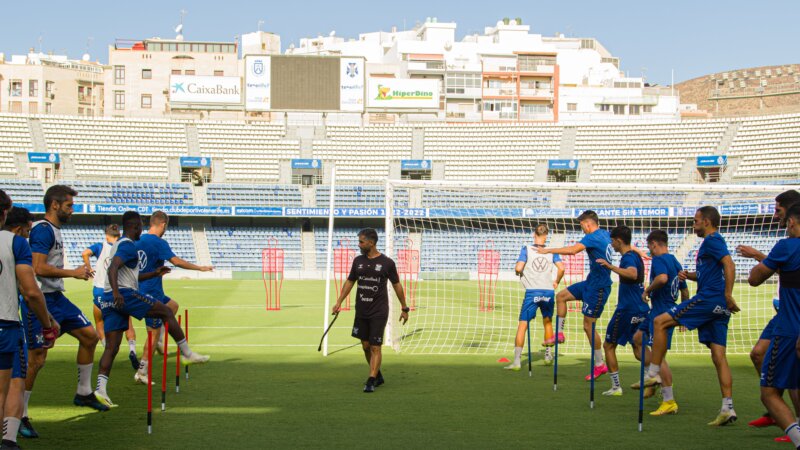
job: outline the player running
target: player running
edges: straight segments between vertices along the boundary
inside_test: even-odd
[[[404,292],[394,261],[377,250],[378,234],[373,228],[367,228],[360,231],[358,235],[360,254],[354,260],[349,275],[332,310],[334,315],[340,312],[342,303],[348,296],[354,284],[358,282],[355,320],[351,336],[360,339],[367,362],[370,367],[369,376],[364,387],[364,393],[373,393],[376,387],[385,383],[380,369],[382,357],[381,349],[385,327],[389,316],[389,297],[386,285],[387,279],[391,282],[402,308],[400,319],[404,325],[408,320],[410,309],[406,304]]]
[[[735,265],[727,249],[725,241],[718,231],[721,219],[719,212],[713,206],[704,206],[697,210],[694,217],[693,228],[696,235],[704,239],[698,251],[696,263],[696,272],[679,271],[679,279],[696,281],[698,286],[696,295],[655,318],[653,336],[652,357],[645,378],[645,387],[661,383],[660,370],[667,351],[668,330],[681,324],[689,330],[698,329],[698,340],[710,348],[712,360],[717,371],[722,397],[722,407],[716,418],[707,424],[713,426],[722,426],[735,422],[737,418],[733,405],[732,394],[732,378],[726,355],[727,331],[731,314],[740,311],[733,297],[733,290],[735,279]]]
[[[689,300],[689,292],[685,280],[681,280],[678,275],[683,269],[675,256],[669,253],[668,242],[668,234],[662,230],[654,230],[646,238],[651,257],[651,265],[649,283],[642,294],[642,302],[648,302],[648,296],[651,301],[651,309],[645,321],[641,323],[639,328],[634,336],[634,345],[641,345],[643,337],[647,336],[646,345],[652,346],[653,324],[655,318],[671,309],[675,304],[680,293],[681,301]],[[678,413],[678,405],[674,399],[672,374],[666,359],[662,360],[660,373],[663,399],[659,407],[649,415],[657,416]],[[666,348],[670,349],[674,328],[670,328],[667,332]],[[644,397],[648,398],[655,394],[655,387],[646,388]],[[649,364],[652,354],[649,349],[645,349],[645,365]],[[640,389],[638,381],[631,388]],[[635,356],[640,360],[642,354],[638,351]]]
[[[583,329],[591,346],[592,338],[592,325],[600,316],[609,297],[612,283],[609,269],[601,265],[596,261],[603,259],[607,261],[611,260],[613,250],[609,233],[605,229],[599,228],[599,218],[593,210],[586,210],[577,219],[582,230],[585,234],[581,241],[571,246],[559,248],[535,248],[541,254],[575,255],[585,250],[589,256],[590,270],[586,280],[568,286],[566,290],[561,290],[556,296],[557,310],[557,338],[561,344],[565,340],[563,332],[565,319],[567,312],[567,302],[582,300]],[[595,333],[594,340],[594,356],[595,360],[594,375],[595,379],[609,370],[604,361],[601,340],[599,334]],[[592,378],[592,373],[586,376],[587,381]]]
[[[58,334],[57,324],[51,319],[46,307],[44,296],[38,286],[32,266],[31,248],[25,238],[31,227],[32,216],[25,208],[12,208],[12,201],[4,191],[0,190],[0,225],[4,226],[0,234],[0,294],[0,397],[3,401],[3,438],[1,448],[19,448],[16,443],[22,420],[27,362],[27,348],[24,331],[21,327],[19,311],[20,298],[29,304],[28,308],[43,325],[44,347],[48,348],[52,347]],[[11,215],[11,223],[7,220]],[[16,233],[7,229],[12,228]]]
[[[525,294],[519,317],[519,321],[515,340],[514,361],[504,369],[519,371],[521,366],[521,356],[526,336],[526,332],[530,321],[536,317],[537,309],[541,311],[544,329],[545,365],[551,365],[553,360],[552,347],[555,341],[552,325],[552,318],[554,310],[554,291],[562,280],[565,270],[561,257],[557,254],[538,254],[534,248],[544,247],[549,233],[548,227],[544,224],[539,224],[534,231],[534,244],[530,246],[523,246],[515,267],[515,271],[525,289]],[[558,271],[553,281],[553,271]]]
[[[135,243],[139,257],[139,271],[144,274],[157,271],[167,261],[180,268],[205,272],[214,270],[212,266],[199,266],[186,261],[176,256],[167,242],[163,237],[167,230],[169,222],[169,218],[167,214],[161,211],[156,211],[151,215],[148,233],[142,235]],[[145,279],[139,285],[139,291],[151,296],[167,306],[176,315],[179,308],[179,304],[164,293],[162,276]],[[160,319],[146,316],[145,321],[147,329],[154,332],[153,341],[158,352],[163,353],[161,342],[163,325]],[[135,381],[143,384],[147,384],[147,368],[149,351],[146,347],[134,377]]]
[[[91,267],[90,259],[92,256],[96,257],[96,263],[91,273],[94,278],[93,299],[97,299],[103,295],[108,266],[110,262],[109,258],[111,249],[113,245],[120,237],[119,227],[115,224],[109,224],[105,230],[105,237],[104,241],[93,244],[84,250],[81,255],[86,267]],[[138,370],[139,364],[136,353],[136,335],[131,320],[126,335],[129,346],[129,358],[134,370]],[[93,313],[95,321],[95,326],[101,342],[105,347],[105,338],[103,328],[102,315],[98,307],[93,304]]]
[[[69,186],[61,185],[52,185],[45,193],[44,198],[45,214],[44,219],[35,223],[30,233],[33,267],[47,302],[47,307],[50,313],[60,325],[62,334],[67,333],[76,338],[79,344],[77,354],[78,378],[77,391],[73,401],[76,406],[86,406],[102,411],[109,409],[95,398],[91,386],[94,352],[99,339],[95,330],[91,323],[84,315],[64,294],[64,278],[74,278],[87,281],[91,274],[89,268],[82,265],[72,270],[64,270],[64,245],[60,227],[69,220],[73,212],[73,199],[78,193]],[[42,324],[22,303],[22,314],[29,350],[28,373],[26,379],[26,409],[38,373],[45,363],[47,351],[43,346],[44,342]]]
[[[645,275],[644,263],[641,256],[631,246],[632,232],[629,227],[622,225],[614,228],[610,234],[612,248],[622,255],[619,267],[612,265],[607,259],[599,258],[595,262],[605,268],[619,275],[618,301],[616,309],[609,322],[603,346],[612,384],[611,388],[602,394],[606,396],[620,396],[624,393],[620,384],[618,363],[616,353],[617,346],[631,344],[635,356],[641,354],[640,343],[633,342],[633,337],[640,324],[646,320],[649,307],[642,299],[644,288],[643,283]]]
[[[169,272],[169,268],[163,266],[150,273],[140,273],[139,255],[134,242],[139,239],[142,231],[142,224],[140,214],[134,211],[127,211],[122,218],[123,229],[125,236],[114,244],[110,256],[111,260],[103,295],[97,305],[102,311],[107,342],[100,362],[95,395],[108,407],[114,406],[107,393],[107,385],[113,361],[118,351],[123,332],[128,328],[129,315],[141,320],[145,317],[157,318],[168,323],[170,336],[174,339],[183,357],[181,361],[184,365],[208,362],[209,357],[192,351],[172,311],[164,304],[153,297],[139,291],[139,281],[162,276]]]
[[[751,351],[750,356],[756,370],[760,374],[764,358],[772,336],[772,332],[777,316],[776,314],[768,323]],[[786,212],[791,205],[800,202],[800,192],[793,190],[788,190],[775,197],[775,209],[773,218],[776,219],[781,227],[786,227]],[[759,262],[763,261],[766,257],[763,253],[753,247],[741,245],[736,248],[738,254],[744,257],[753,259]],[[766,412],[762,417],[749,422],[749,426],[760,427],[766,427],[776,424],[775,420]],[[800,391],[794,390],[790,390],[790,396],[794,405],[798,417],[800,417]],[[773,299],[773,306],[777,309],[779,305],[779,299]],[[785,440],[785,436],[776,439],[779,440]]]

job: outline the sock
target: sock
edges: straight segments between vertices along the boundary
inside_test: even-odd
[[[136,340],[134,339],[132,339],[128,341],[129,347],[129,351],[135,353],[136,353]]]
[[[17,436],[20,425],[20,419],[15,417],[5,417],[3,424],[3,440],[15,442],[17,441]]]
[[[106,341],[107,340],[103,339],[101,341],[102,346],[105,347],[106,345]]]
[[[663,385],[662,390],[663,401],[670,401],[674,400],[673,391],[673,387],[671,386],[664,386]]]
[[[722,406],[721,410],[724,412],[731,411],[733,410],[733,402],[732,397],[726,397],[722,399]]]
[[[785,432],[787,436],[791,439],[792,443],[798,448],[800,448],[800,425],[795,423],[786,428]]]
[[[519,365],[521,362],[521,356],[523,349],[523,347],[515,347],[514,352],[514,364]]]
[[[651,377],[655,377],[655,376],[660,374],[660,365],[653,364],[651,363],[648,370],[648,375]]]
[[[602,349],[598,349],[600,350],[594,350],[595,360],[595,366],[601,366],[605,363],[603,357],[604,353]]]
[[[107,391],[108,376],[99,374],[97,380],[97,390],[105,394]]]
[[[143,358],[144,359],[140,359],[139,368],[140,369],[138,369],[140,373],[145,373],[147,372],[147,368],[148,362],[147,360]]]
[[[557,333],[563,333],[564,327],[565,318],[559,317],[557,315],[556,323],[557,321]]]
[[[91,384],[91,380],[93,365],[92,363],[88,364],[78,364],[78,380],[77,395],[88,395],[92,393]]]
[[[28,405],[29,401],[32,391],[27,390],[24,392],[24,396],[23,417],[28,417]]]
[[[189,357],[192,353],[189,347],[187,340],[185,338],[178,342],[177,341],[177,346],[178,346],[183,357]]]
[[[548,346],[546,347],[545,348],[545,358],[548,359],[552,359],[553,355],[552,356],[553,348],[549,346]]]
[[[610,375],[612,383],[612,388],[616,389],[622,387],[620,386],[619,373],[617,372],[611,372]]]

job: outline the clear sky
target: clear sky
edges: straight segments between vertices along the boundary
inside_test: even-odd
[[[92,38],[89,50],[93,60],[107,61],[107,46],[117,38],[139,39],[156,36],[172,39],[182,8],[187,11],[184,34],[187,40],[212,40],[233,41],[234,36],[257,30],[259,18],[264,21],[263,30],[280,34],[284,50],[301,38],[336,32],[341,37],[355,37],[362,32],[409,28],[429,17],[437,17],[440,22],[457,22],[457,39],[492,25],[504,17],[521,17],[534,33],[551,36],[558,32],[574,37],[594,37],[621,60],[621,68],[631,76],[644,74],[649,82],[668,84],[672,68],[677,82],[714,72],[767,65],[800,63],[800,0],[762,0],[758,2],[735,0],[677,0],[669,2],[538,1],[406,0],[308,1],[178,0],[140,0],[116,2],[101,2],[52,0],[19,2],[3,0],[0,10],[0,52],[7,54],[25,54],[29,48],[43,49],[78,59],[86,51],[88,38]]]

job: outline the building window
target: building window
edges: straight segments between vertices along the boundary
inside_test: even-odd
[[[38,112],[38,102],[29,102],[29,113],[33,114],[37,114]]]
[[[119,85],[121,85],[125,84],[125,66],[114,66],[114,84]]]
[[[643,112],[646,113],[652,113],[652,106],[650,105],[644,105],[643,108]]]
[[[39,80],[29,80],[29,96],[32,97],[38,97],[39,90],[38,81]]]
[[[613,105],[613,113],[616,115],[624,115],[625,113],[625,105]]]
[[[152,98],[151,94],[142,94],[141,99],[141,108],[146,109],[150,109],[152,105]]]
[[[599,105],[601,113],[602,112],[609,112],[610,110],[610,105],[608,104],[601,104]]]
[[[640,115],[641,113],[640,105],[630,105],[629,108],[629,115]]]
[[[172,69],[171,72],[172,75],[181,75],[181,70],[179,69]]]
[[[11,79],[9,88],[10,90],[10,96],[13,97],[21,97],[22,95],[22,81],[20,80],[12,80]]]
[[[214,70],[213,74],[216,76],[220,77],[224,76],[224,71],[222,70]]]
[[[125,108],[125,92],[123,91],[114,91],[114,109],[117,110],[124,110]]]
[[[194,76],[195,74],[195,70],[185,70],[184,73],[185,75],[190,76]]]
[[[50,81],[46,81],[45,84],[45,96],[52,99],[54,95],[53,91],[54,89],[54,82]]]
[[[575,103],[567,103],[567,111],[577,111],[577,104]]]
[[[45,113],[49,114],[52,113],[52,104],[48,102],[46,103],[45,104]]]
[[[142,79],[152,79],[152,69],[142,69]]]
[[[9,103],[9,112],[14,113],[22,113],[22,102],[20,101],[12,101],[10,102]]]
[[[78,110],[78,114],[79,116],[84,115],[84,109],[83,107],[79,107]]]

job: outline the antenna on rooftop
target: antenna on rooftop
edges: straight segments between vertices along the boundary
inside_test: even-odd
[[[183,31],[184,26],[183,24],[184,18],[188,11],[184,9],[180,9],[180,22],[178,26],[176,26],[174,30],[177,35],[175,39],[179,41],[180,41],[184,40]]]
[[[90,61],[91,57],[90,56],[90,48],[94,39],[93,37],[88,37],[86,43],[86,50],[83,56],[82,55],[82,60],[86,62]]]
[[[257,23],[257,31],[259,32],[263,30],[261,29],[265,22],[263,19],[259,19]]]

